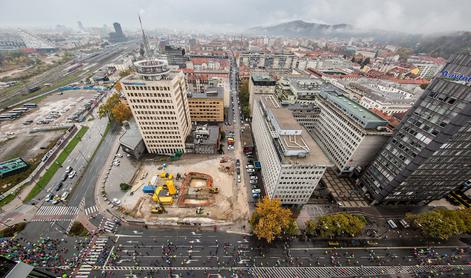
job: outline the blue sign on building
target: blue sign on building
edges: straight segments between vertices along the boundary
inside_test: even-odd
[[[441,76],[445,78],[453,79],[463,81],[467,81],[467,82],[471,81],[471,76],[466,76],[462,74],[454,73],[449,73],[448,71],[444,70],[441,72]]]

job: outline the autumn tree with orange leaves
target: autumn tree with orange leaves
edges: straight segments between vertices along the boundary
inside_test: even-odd
[[[271,199],[266,196],[263,200],[257,203],[255,212],[252,215],[249,221],[250,226],[251,225],[253,232],[257,237],[259,239],[264,239],[269,243],[278,237],[282,235],[290,228],[290,224],[293,222],[292,213],[289,209],[281,207],[281,202],[277,199]]]

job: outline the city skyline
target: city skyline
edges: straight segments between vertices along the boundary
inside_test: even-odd
[[[61,1],[49,0],[38,2],[1,0],[0,5],[0,24],[4,27],[52,27],[58,25],[65,25],[77,29],[77,21],[81,21],[85,27],[109,25],[113,22],[120,22],[125,30],[138,29],[137,15],[141,14],[148,29],[169,29],[173,31],[226,32],[242,32],[252,27],[273,25],[293,20],[303,20],[308,22],[330,24],[350,24],[361,30],[381,30],[408,33],[425,33],[423,34],[471,30],[471,22],[467,17],[466,11],[471,7],[471,1],[456,0],[452,3],[435,0],[431,1],[387,1],[381,2],[369,0],[354,1],[327,1],[323,0],[309,1],[296,1],[295,5],[281,1],[269,1],[263,0],[254,2],[248,1],[215,1],[211,0],[199,1],[199,5],[193,5],[188,0],[170,1],[105,1],[95,2],[87,0],[75,3],[65,3]],[[207,13],[217,7],[225,7],[216,13]]]

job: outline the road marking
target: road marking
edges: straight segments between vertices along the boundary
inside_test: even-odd
[[[288,249],[296,251],[305,250],[347,250],[352,249],[357,250],[374,250],[381,249],[379,250],[386,249],[384,250],[393,249],[403,249],[426,248],[430,248],[430,246],[398,246],[394,247],[390,246],[376,246],[372,247],[335,247],[337,248],[331,247],[314,247],[298,248],[294,247]],[[462,248],[466,246],[433,246],[434,249],[441,249],[458,248]]]
[[[96,212],[98,212],[98,208],[95,206],[91,206],[93,207],[89,207],[85,209],[85,213],[87,216],[92,214]]]

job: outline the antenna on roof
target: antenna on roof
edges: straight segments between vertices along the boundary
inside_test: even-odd
[[[144,56],[145,57],[149,58],[150,52],[150,50],[149,43],[144,31],[141,18],[139,14],[138,16],[142,33],[144,48],[145,51]]]

